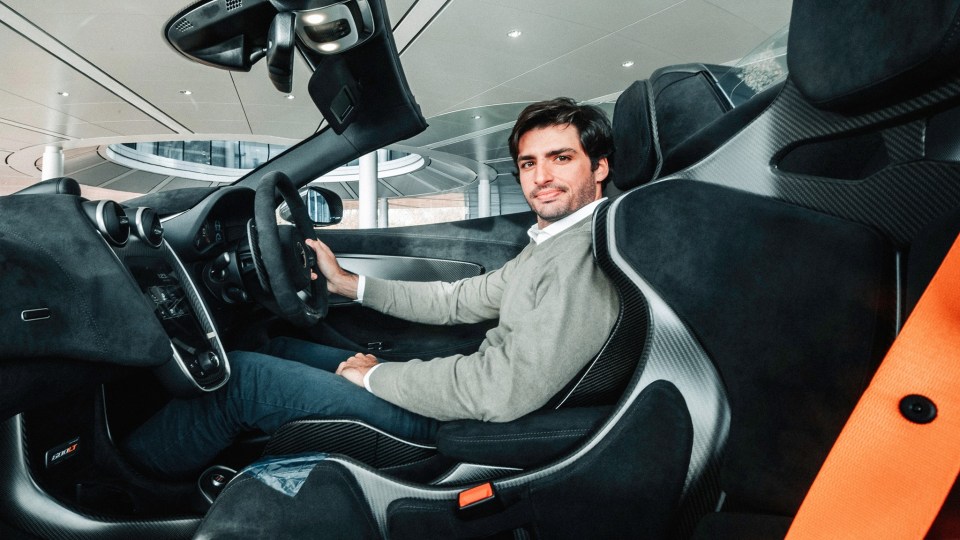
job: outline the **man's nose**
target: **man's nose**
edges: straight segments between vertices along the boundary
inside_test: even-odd
[[[547,164],[538,164],[535,171],[534,176],[535,183],[539,185],[546,183],[552,180],[553,178],[551,167]]]

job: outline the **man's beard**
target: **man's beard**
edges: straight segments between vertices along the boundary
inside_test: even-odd
[[[569,189],[551,184],[549,184],[536,189],[532,192],[528,200],[528,204],[541,221],[552,223],[560,220],[574,213],[584,206],[595,200],[595,192],[592,188],[583,190],[578,192],[571,192]],[[549,203],[543,208],[538,210],[530,200],[536,200],[536,195],[541,191],[546,189],[561,189],[566,194],[573,196],[562,205],[556,205]]]

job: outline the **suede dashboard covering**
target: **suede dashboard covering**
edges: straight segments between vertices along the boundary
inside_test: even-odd
[[[0,198],[0,343],[0,367],[9,362],[36,359],[77,360],[131,366],[157,366],[167,361],[171,354],[170,343],[150,304],[144,297],[131,276],[114,255],[85,214],[79,197],[66,195],[14,195]],[[25,310],[49,309],[49,318],[24,322],[22,314]]]

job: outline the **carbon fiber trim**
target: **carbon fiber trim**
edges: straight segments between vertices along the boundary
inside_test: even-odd
[[[208,392],[221,388],[229,379],[231,371],[227,354],[221,342],[214,322],[196,286],[173,249],[164,240],[162,248],[169,260],[174,262],[173,267],[187,294],[187,298],[196,314],[201,327],[206,334],[207,340],[220,357],[222,377],[219,381],[204,383],[195,380],[189,373],[183,360],[176,356],[182,368],[191,381],[194,381],[197,387]]]
[[[30,474],[24,447],[22,417],[18,415],[0,424],[0,489],[4,494],[0,499],[0,515],[2,521],[41,538],[58,540],[103,539],[165,539],[190,538],[199,524],[199,518],[174,518],[167,520],[133,520],[94,516],[83,513],[55,500],[35,483]]]
[[[914,99],[878,111],[856,116],[845,116],[816,109],[803,99],[793,82],[788,80],[781,93],[764,113],[705,159],[685,170],[659,181],[682,178],[718,184],[774,198],[875,227],[887,235],[900,247],[909,244],[915,234],[933,219],[960,205],[960,164],[917,160],[922,154],[925,121],[916,119],[918,112],[925,109],[950,105],[960,94],[960,76],[955,76],[943,85]],[[868,129],[881,130],[893,163],[861,181],[846,181],[787,173],[776,168],[776,159],[787,149],[807,141],[863,132]]]
[[[897,164],[923,159],[925,152],[924,145],[926,126],[926,120],[920,120],[885,130],[881,133],[883,137],[891,162]]]
[[[416,462],[430,457],[436,454],[435,447],[417,444],[400,439],[356,420],[318,419],[291,422],[284,425],[271,437],[263,455],[280,455],[310,452],[320,452],[341,454],[377,468],[392,467]]]
[[[454,467],[441,477],[431,482],[432,485],[441,486],[461,485],[482,482],[504,477],[510,474],[514,474],[522,471],[522,469],[507,467],[497,467],[485,465],[462,463]]]
[[[609,203],[603,203],[593,217],[594,245],[594,255],[601,268],[616,286],[620,303],[618,318],[607,341],[595,358],[585,369],[573,387],[556,407],[566,406],[571,407],[614,403],[621,396],[637,366],[649,323],[649,308],[638,288],[631,283],[629,279],[612,264],[609,257],[606,228],[598,225],[604,223]]]
[[[605,243],[614,267],[642,293],[649,305],[651,318],[642,372],[634,390],[638,392],[656,380],[668,380],[678,388],[686,401],[693,425],[694,435],[689,468],[684,486],[679,528],[690,533],[698,519],[715,508],[720,492],[719,472],[720,458],[729,433],[731,413],[724,386],[712,362],[685,324],[648,283],[633,270],[616,248],[615,216],[620,204],[625,198],[621,197],[610,205],[606,215],[598,218],[597,223],[602,225],[606,232]]]

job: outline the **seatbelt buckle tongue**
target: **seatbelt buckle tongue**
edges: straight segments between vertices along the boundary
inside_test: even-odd
[[[489,515],[503,510],[503,505],[496,493],[491,482],[487,482],[460,492],[458,496],[458,517],[465,519],[472,519]]]

